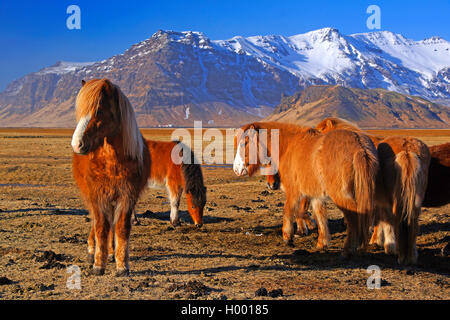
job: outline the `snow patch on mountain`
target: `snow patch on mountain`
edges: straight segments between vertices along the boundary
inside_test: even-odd
[[[87,66],[91,66],[97,62],[72,62],[60,61],[55,64],[49,67],[47,67],[41,70],[36,73],[37,75],[52,74],[56,74],[60,75],[76,71],[77,70]]]

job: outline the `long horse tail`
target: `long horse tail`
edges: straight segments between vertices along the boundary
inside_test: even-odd
[[[174,141],[179,144],[182,144],[183,152],[190,152],[190,160],[186,164],[184,160],[181,165],[181,169],[185,184],[184,189],[186,193],[191,195],[193,204],[197,207],[203,208],[206,203],[206,188],[204,184],[203,176],[201,166],[200,164],[196,163],[196,159],[194,154],[192,150],[181,142]]]
[[[395,196],[397,204],[400,208],[401,212],[398,212],[402,221],[406,221],[408,224],[412,223],[415,216],[415,212],[416,208],[421,206],[425,190],[420,187],[426,185],[426,176],[422,173],[420,160],[416,153],[412,152],[402,151],[396,155],[395,162],[396,166],[398,169],[395,187]]]
[[[375,192],[376,178],[379,168],[379,162],[375,148],[368,148],[363,146],[363,148],[355,153],[353,158],[354,178],[354,192],[357,205],[358,223],[358,232],[361,246],[365,247],[367,245],[369,237],[369,230],[372,220],[373,214],[375,207]]]

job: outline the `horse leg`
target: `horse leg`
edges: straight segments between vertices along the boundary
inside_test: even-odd
[[[115,258],[114,257],[114,227],[111,227],[108,234],[108,261],[110,262],[114,262]]]
[[[298,201],[300,199],[297,199],[287,194],[286,197],[286,202],[284,207],[283,222],[282,232],[283,236],[283,241],[287,244],[291,246],[293,245],[294,226],[293,225],[295,212],[297,211]]]
[[[104,215],[97,212],[94,219],[95,233],[95,255],[93,269],[93,273],[96,275],[103,275],[106,267],[108,254],[107,246],[108,236],[110,228],[109,222]]]
[[[93,220],[91,224],[90,232],[88,240],[88,263],[92,265],[93,263],[94,265],[95,244],[95,226]]]
[[[408,241],[408,248],[406,262],[408,264],[415,264],[417,263],[418,255],[416,245],[416,241],[419,228],[418,221],[418,220],[421,210],[420,206],[419,208],[415,207],[413,213],[414,215],[408,223],[408,235],[407,233]]]
[[[308,235],[308,232],[316,227],[314,220],[306,213],[307,209],[309,205],[309,199],[305,197],[300,200],[299,208],[296,212],[296,218],[297,230],[295,236]]]
[[[318,232],[319,236],[318,237],[317,248],[322,249],[328,246],[330,241],[330,237],[327,220],[327,214],[326,209],[323,203],[320,199],[312,199],[312,205],[313,211],[317,222],[318,228]]]
[[[175,227],[179,225],[180,224],[179,219],[179,215],[178,215],[181,196],[182,194],[182,189],[177,188],[179,187],[171,186],[169,185],[168,189],[170,201],[171,210],[170,215],[170,220],[171,224]]]
[[[132,223],[132,225],[140,225],[140,223],[137,217],[136,212],[137,211],[133,211],[132,218],[131,217]]]
[[[380,225],[382,210],[381,208],[377,207],[373,218],[373,224],[374,228],[373,231],[372,236],[369,242],[371,245],[375,244],[379,246],[383,246],[384,240],[383,236],[384,236],[383,232],[383,228]]]
[[[395,254],[396,250],[396,245],[394,227],[394,218],[391,211],[385,208],[377,208],[377,210],[380,210],[380,221],[379,225],[382,230],[384,243],[380,244],[384,247],[385,254]]]
[[[347,236],[344,245],[343,253],[342,254],[344,258],[349,258],[352,254],[356,253],[359,242],[358,239],[358,216],[356,212],[348,209],[340,208],[344,212],[344,217],[347,227]]]
[[[116,275],[117,276],[125,276],[129,274],[129,239],[131,231],[131,216],[133,212],[133,209],[126,205],[117,207],[121,210],[115,212],[115,244]]]

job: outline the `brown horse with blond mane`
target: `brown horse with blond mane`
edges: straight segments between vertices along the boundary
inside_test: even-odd
[[[293,218],[297,211],[300,201],[304,198],[311,200],[319,231],[318,247],[323,248],[329,244],[330,237],[327,224],[326,212],[322,202],[328,196],[343,211],[347,226],[347,236],[344,246],[343,256],[348,256],[359,248],[366,248],[372,211],[374,207],[375,180],[378,169],[378,160],[375,147],[370,139],[364,134],[343,130],[339,130],[324,134],[312,128],[303,128],[293,125],[276,122],[255,122],[242,127],[235,137],[237,151],[233,166],[234,173],[239,176],[252,175],[260,168],[266,164],[258,157],[252,162],[250,150],[261,150],[272,159],[271,165],[275,165],[278,169],[286,196],[283,219],[283,238],[285,242],[292,243],[293,233]],[[278,163],[273,162],[271,130],[279,130],[279,138],[278,151]],[[265,130],[268,141],[261,141],[260,134],[261,130]]]
[[[95,251],[92,243],[89,244],[88,251],[90,257],[94,256],[93,273],[97,275],[104,274],[108,257],[107,245],[108,235],[112,229],[115,241],[116,275],[120,276],[129,274],[129,240],[131,229],[131,217],[140,194],[146,185],[149,173],[149,151],[137,125],[133,109],[127,98],[118,87],[106,79],[94,79],[87,82],[83,81],[76,100],[76,116],[78,123],[72,138],[73,158],[73,174],[91,216],[95,235]]]
[[[378,154],[380,161],[380,174],[376,190],[376,195],[377,214],[375,224],[376,225],[371,242],[383,246],[383,240],[386,253],[393,252],[397,246],[399,263],[413,264],[417,262],[416,238],[418,231],[418,221],[427,185],[428,171],[430,160],[430,153],[428,147],[417,138],[396,136],[385,138],[368,135],[377,147]],[[355,125],[340,118],[326,118],[315,127],[322,132],[330,132],[334,130],[347,129],[358,133],[363,132]],[[396,241],[392,238],[394,233]],[[392,226],[394,226],[394,232],[392,232]]]
[[[202,170],[200,164],[195,163],[194,153],[183,143],[176,141],[167,142],[147,140],[147,145],[150,152],[151,160],[150,175],[148,181],[148,187],[165,187],[168,191],[171,209],[170,216],[170,221],[173,226],[179,225],[178,210],[181,196],[185,191],[188,211],[195,225],[200,228],[203,224],[203,212],[206,201],[206,188],[204,184]],[[184,151],[190,157],[183,160]]]
[[[195,163],[194,155],[190,148],[178,141],[170,141],[172,142],[146,140],[150,156],[150,167],[147,185],[150,188],[166,188],[168,192],[171,209],[170,214],[170,222],[175,227],[180,224],[179,217],[179,207],[181,197],[184,191],[186,196],[188,213],[189,213],[196,227],[200,228],[203,224],[203,217],[204,207],[206,203],[206,188],[204,185],[203,176],[200,164]],[[108,244],[108,261],[114,261],[114,235],[111,229]],[[95,241],[95,237],[94,228],[91,228],[88,244],[93,252]],[[190,158],[183,159],[183,152],[186,152]],[[137,218],[134,212],[134,222],[137,222]]]

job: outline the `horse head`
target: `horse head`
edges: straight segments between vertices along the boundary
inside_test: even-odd
[[[87,82],[82,81],[82,87],[78,94],[76,102],[77,125],[73,135],[71,144],[74,152],[78,154],[86,154],[95,150],[104,143],[105,138],[108,139],[113,138],[120,130],[120,120],[121,118],[119,105],[118,90],[111,82],[105,79],[94,79]]]
[[[281,182],[280,179],[279,173],[274,174],[276,175],[267,175],[267,187],[272,190],[279,190]]]
[[[247,175],[252,176],[255,171],[261,166],[258,155],[258,146],[259,140],[258,138],[259,134],[256,125],[251,124],[241,128],[236,134],[234,139],[235,147],[237,147],[237,150],[233,164],[233,170],[237,176],[242,176]]]

